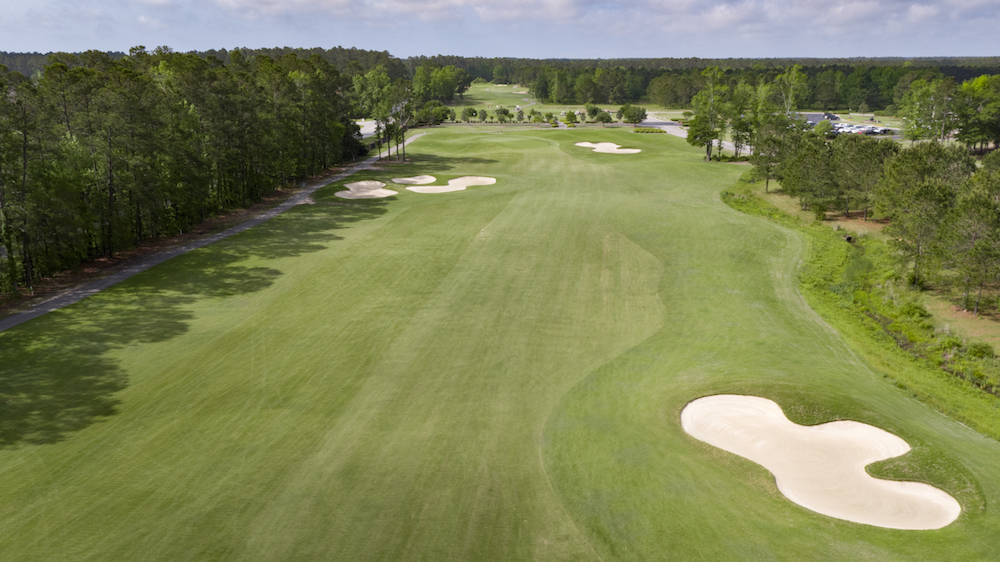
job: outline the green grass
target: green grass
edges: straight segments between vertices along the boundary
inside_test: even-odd
[[[406,192],[382,201],[341,201],[326,187],[314,199],[255,229],[159,266],[100,295],[0,334],[0,552],[10,560],[319,560],[844,559],[984,559],[999,550],[1000,445],[924,406],[883,376],[892,367],[859,354],[809,308],[797,291],[797,270],[810,242],[800,232],[727,208],[718,196],[746,167],[701,162],[702,153],[670,135],[637,135],[613,129],[548,130],[457,127],[436,129],[406,148],[413,164],[359,174],[349,181],[417,175],[497,177],[497,184],[437,196]],[[812,514],[783,498],[765,469],[689,438],[679,427],[678,412],[692,398],[719,392],[752,393],[777,400],[800,423],[848,417],[885,427],[909,440],[915,452],[878,470],[934,482],[959,498],[966,510],[956,523],[938,532],[904,532],[867,527]],[[572,145],[580,140],[643,148],[636,156],[599,154]]]
[[[516,113],[515,107],[520,106],[524,112],[526,117],[525,122],[528,122],[527,116],[532,109],[536,110],[542,114],[551,113],[558,119],[564,111],[585,111],[585,104],[552,104],[539,101],[530,94],[528,86],[485,84],[473,84],[461,99],[457,98],[450,105],[455,109],[459,120],[463,107],[472,107],[476,109],[486,109],[491,112],[500,106],[510,109],[512,113]],[[657,116],[671,118],[675,116],[680,117],[684,110],[668,109],[657,105],[640,102],[635,102],[631,105],[639,105],[648,109],[650,113],[655,111]],[[623,104],[612,104],[595,104],[603,109],[608,110],[614,115]],[[622,123],[616,123],[611,126],[627,126]]]

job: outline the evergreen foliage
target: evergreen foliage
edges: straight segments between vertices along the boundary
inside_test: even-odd
[[[352,82],[320,56],[247,57],[240,51],[229,52],[229,65],[215,58],[137,47],[121,59],[94,50],[80,55],[56,54],[34,79],[0,68],[0,124],[0,291],[10,293],[16,285],[31,286],[42,276],[130,248],[148,238],[182,232],[221,210],[253,204],[278,187],[314,174],[364,152],[344,94]]]

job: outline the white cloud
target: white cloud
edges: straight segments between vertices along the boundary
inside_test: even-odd
[[[141,15],[136,18],[136,20],[144,29],[151,30],[159,30],[168,27],[159,20],[154,18],[150,18],[144,15]]]
[[[915,4],[909,7],[907,17],[907,22],[913,25],[920,24],[934,18],[938,15],[939,11],[938,6],[923,4]]]
[[[101,48],[109,44],[122,51],[136,41],[170,44],[179,50],[242,45],[350,46],[389,51],[399,56],[444,53],[474,56],[581,57],[643,57],[892,56],[996,54],[995,28],[1000,27],[1000,0],[504,0],[95,0],[0,0],[0,50],[75,48],[69,42],[82,42],[75,49]]]

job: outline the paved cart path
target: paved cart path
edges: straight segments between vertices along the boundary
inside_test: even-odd
[[[379,160],[379,155],[363,161],[339,174],[306,187],[275,208],[266,211],[240,224],[220,232],[209,235],[184,245],[157,253],[137,261],[105,277],[79,285],[56,295],[31,307],[25,311],[0,319],[0,332],[58,309],[68,306],[106,289],[172,258],[197,249],[247,230],[281,214],[293,207],[302,203],[317,190],[327,185],[341,180],[360,171],[368,169]],[[404,144],[408,144],[428,133],[421,133],[406,140]]]

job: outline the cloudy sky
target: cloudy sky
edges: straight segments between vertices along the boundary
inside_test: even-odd
[[[0,0],[0,51],[17,52],[81,51],[91,49],[126,51],[133,46],[168,46],[178,51],[247,47],[353,47],[387,51],[399,57],[441,54],[546,58],[694,57],[711,58],[771,57],[972,56],[1000,56],[1000,0],[600,0],[12,0]]]

